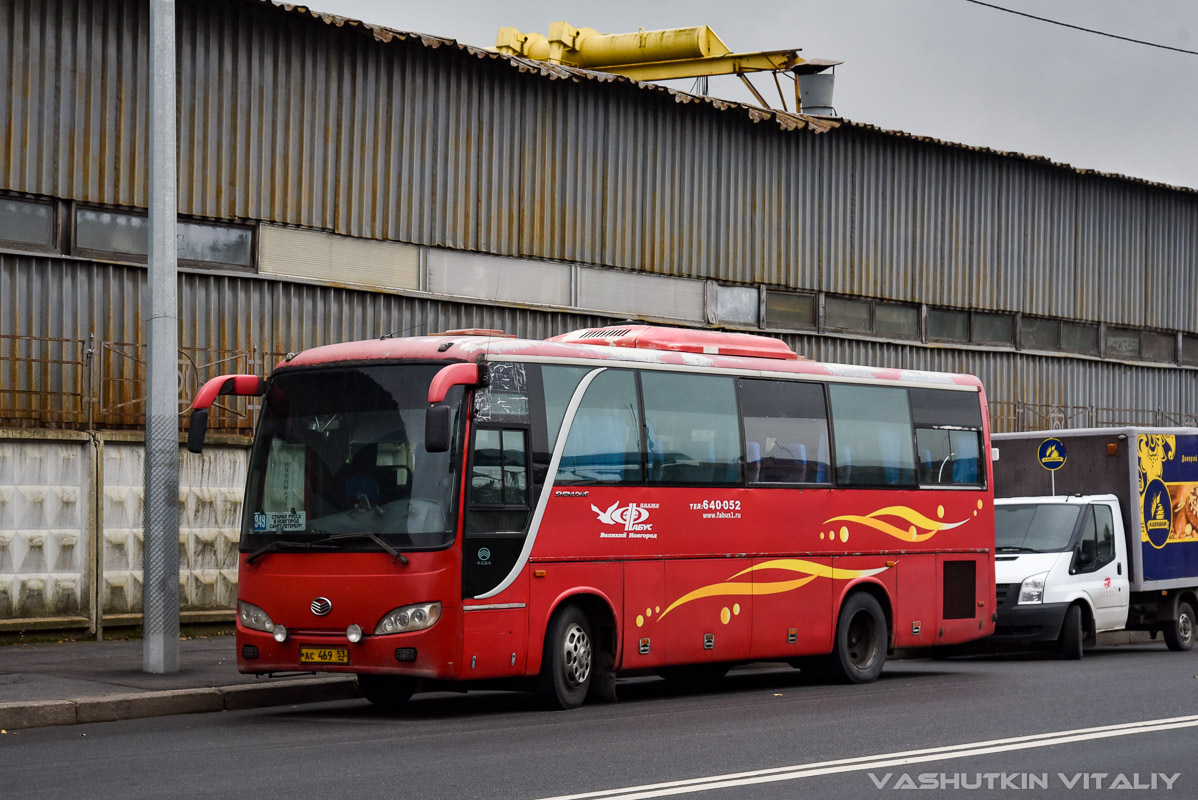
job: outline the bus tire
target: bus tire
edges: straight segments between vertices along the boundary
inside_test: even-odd
[[[417,679],[404,676],[366,674],[360,673],[356,676],[360,694],[373,704],[385,710],[394,711],[404,707],[413,694],[417,686]]]
[[[1177,617],[1173,624],[1163,630],[1164,638],[1169,650],[1176,651],[1188,651],[1192,649],[1194,644],[1195,613],[1193,608],[1189,602],[1183,601],[1178,603]]]
[[[855,684],[872,682],[880,675],[885,661],[888,641],[888,633],[885,615],[878,601],[869,592],[859,591],[849,596],[842,607],[837,623],[835,645],[828,662],[836,678],[842,681]]]
[[[1067,609],[1058,641],[1061,655],[1066,660],[1080,660],[1083,655],[1084,633],[1082,609],[1078,604],[1073,604]]]
[[[593,670],[593,640],[589,620],[577,605],[569,605],[555,613],[550,622],[546,634],[541,669],[537,684],[537,696],[546,708],[554,710],[568,710],[582,705],[589,691]]]

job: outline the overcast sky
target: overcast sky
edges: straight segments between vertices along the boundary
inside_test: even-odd
[[[1077,167],[1117,173],[1178,186],[1198,188],[1198,56],[1131,43],[1013,15],[961,0],[649,0],[309,0],[312,8],[401,30],[433,34],[480,46],[492,46],[501,25],[544,34],[555,19],[609,33],[709,25],[734,52],[800,47],[803,56],[844,61],[837,69],[834,104],[838,114],[855,121],[961,143],[1042,156]],[[1198,51],[1198,0],[988,0],[998,5],[1079,26],[1186,50]],[[751,97],[735,77],[712,79],[710,94],[742,102]],[[772,80],[760,75],[754,80],[768,101],[777,102]],[[670,85],[689,90],[693,82]]]

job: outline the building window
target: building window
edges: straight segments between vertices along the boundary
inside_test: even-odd
[[[827,296],[825,300],[824,329],[859,333],[884,337],[917,339],[919,335],[919,311],[916,306],[876,301]]]
[[[1176,362],[1176,335],[1144,331],[1141,334],[1141,355],[1146,360],[1164,362]]]
[[[788,329],[814,329],[817,323],[816,296],[812,294],[803,294],[766,291],[765,327]]]
[[[1138,358],[1140,354],[1139,332],[1137,330],[1121,328],[1107,327],[1105,335],[1104,354],[1108,357],[1114,358],[1133,359]]]
[[[1061,347],[1063,351],[1085,355],[1098,355],[1099,350],[1098,326],[1065,322],[1061,322]]]
[[[1020,321],[1020,344],[1022,348],[1034,350],[1060,350],[1060,322],[1056,320],[1024,316]]]
[[[715,294],[715,319],[711,322],[757,327],[759,318],[760,294],[758,288],[720,285],[715,284],[712,287]]]
[[[968,312],[939,309],[928,309],[928,340],[955,342],[969,342],[969,319]]]
[[[1014,345],[1014,317],[1010,315],[973,312],[970,341],[976,344],[991,344]]]
[[[875,334],[882,336],[916,339],[919,335],[919,310],[913,306],[885,303],[876,303],[875,308]]]
[[[1182,336],[1182,363],[1189,365],[1198,365],[1198,336],[1195,336],[1186,334]]]
[[[132,255],[144,259],[148,252],[149,221],[145,215],[118,211],[83,208],[76,208],[75,246],[77,250],[85,253]]]
[[[148,254],[149,221],[144,213],[84,208],[76,208],[75,248],[82,255],[119,255],[136,262],[144,262]],[[177,261],[195,264],[253,267],[253,232],[251,227],[179,219],[176,229]]]
[[[3,244],[36,249],[55,249],[54,203],[47,201],[40,201],[0,196],[0,240]]]
[[[177,260],[248,267],[253,266],[253,234],[251,229],[246,227],[180,220],[177,225]]]
[[[825,300],[825,328],[831,330],[855,332],[868,334],[872,333],[871,310],[871,303],[867,301],[838,297],[827,296]]]

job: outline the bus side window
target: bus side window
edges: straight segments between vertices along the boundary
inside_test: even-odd
[[[837,483],[847,485],[900,487],[916,485],[916,463],[910,411],[905,389],[880,386],[834,384],[829,386],[829,398],[838,459],[836,466]]]
[[[688,484],[739,484],[741,480],[741,447],[735,381],[729,377],[646,371],[640,373],[646,420],[646,437],[651,469],[649,478],[651,482]]]
[[[609,369],[596,377],[587,389],[567,437],[556,479],[558,483],[638,483],[642,481],[640,445],[640,419],[635,374],[628,370]]]
[[[919,452],[919,481],[920,485],[967,486],[978,486],[984,483],[984,464],[981,459],[981,413],[978,393],[933,389],[909,389],[912,421],[915,427],[916,445]]]
[[[825,483],[829,482],[829,436],[823,384],[806,382],[756,379],[741,379],[740,392],[744,426],[747,470],[746,479],[749,483]]]

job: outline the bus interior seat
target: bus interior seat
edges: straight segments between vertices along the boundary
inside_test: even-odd
[[[826,434],[820,434],[817,450],[817,458],[814,467],[814,474],[812,480],[816,483],[827,483],[830,481],[829,472],[830,466],[829,462],[828,441]]]

